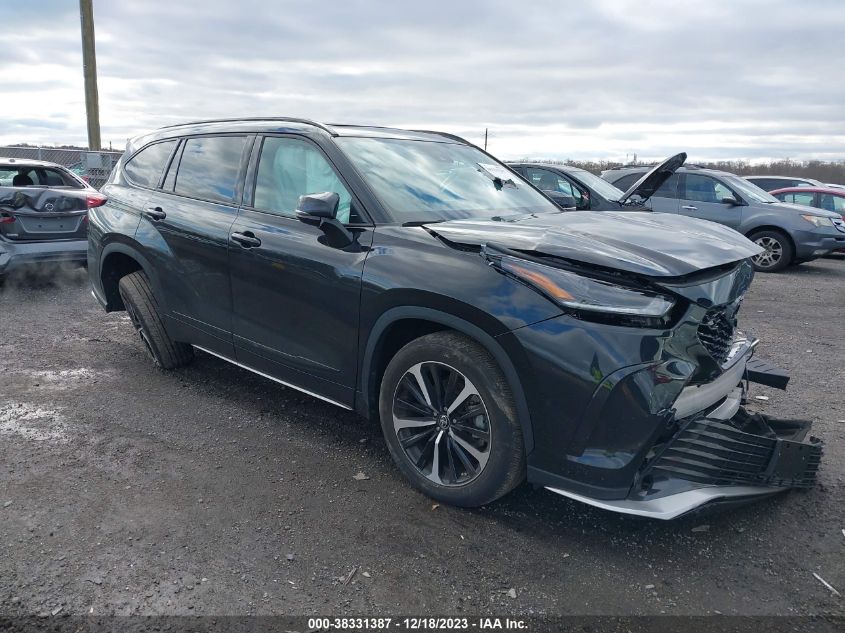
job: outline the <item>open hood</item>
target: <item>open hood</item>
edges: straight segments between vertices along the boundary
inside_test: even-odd
[[[624,203],[628,201],[631,196],[637,195],[644,201],[651,197],[676,170],[683,165],[687,157],[686,153],[682,152],[670,157],[646,173],[643,177],[638,180],[627,190],[623,194],[618,202]]]
[[[426,225],[426,229],[448,241],[473,246],[488,244],[544,255],[556,256],[572,261],[654,277],[675,277],[734,262],[759,254],[762,249],[739,233],[720,224],[677,215],[646,212],[584,212],[573,213],[551,213],[525,216],[509,221],[479,220],[456,220]]]

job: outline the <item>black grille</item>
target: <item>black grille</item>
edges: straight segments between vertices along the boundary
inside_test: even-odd
[[[698,328],[698,339],[720,366],[726,361],[730,352],[734,336],[735,324],[735,319],[727,315],[726,308],[722,307],[709,310],[703,318]]]
[[[708,419],[699,419],[691,422],[662,450],[647,468],[654,476],[663,475],[709,485],[762,485],[807,488],[814,484],[822,453],[821,443],[813,438],[807,443],[778,438],[772,433],[770,437],[743,432],[728,424]]]

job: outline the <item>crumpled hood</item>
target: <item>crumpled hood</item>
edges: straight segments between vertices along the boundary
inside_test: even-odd
[[[734,262],[759,254],[763,249],[732,229],[712,222],[670,214],[643,212],[584,212],[535,214],[508,221],[478,220],[456,220],[427,225],[427,229],[449,241],[469,245],[488,244],[564,258],[570,260],[655,277],[675,277]]]

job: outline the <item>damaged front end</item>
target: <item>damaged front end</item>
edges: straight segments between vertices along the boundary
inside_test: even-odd
[[[813,487],[822,454],[821,440],[809,436],[809,421],[780,419],[744,410],[750,381],[784,389],[789,377],[754,355],[758,341],[737,331],[737,313],[754,273],[747,260],[680,278],[659,280],[617,278],[615,288],[625,292],[624,305],[607,312],[608,301],[623,302],[615,295],[602,296],[605,306],[584,305],[599,294],[591,285],[562,287],[568,280],[558,275],[537,276],[537,271],[509,264],[510,259],[524,257],[527,262],[538,260],[535,256],[485,244],[481,254],[505,275],[512,275],[570,309],[561,322],[558,339],[581,327],[599,344],[624,348],[628,340],[639,341],[640,354],[654,353],[654,361],[622,367],[609,373],[600,370],[601,362],[595,361],[595,374],[602,377],[572,433],[562,437],[563,455],[551,469],[548,451],[529,463],[529,479],[559,494],[608,510],[660,519],[672,519],[705,506],[744,502],[792,488]],[[613,283],[600,271],[587,270],[591,283]],[[530,342],[530,332],[551,327],[545,323],[518,334]],[[577,270],[564,261],[561,267]],[[541,265],[558,265],[552,259]]]

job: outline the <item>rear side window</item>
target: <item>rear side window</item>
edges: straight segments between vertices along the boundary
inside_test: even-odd
[[[246,143],[246,136],[192,137],[186,140],[176,177],[175,192],[187,196],[217,202],[229,203],[234,202],[243,151]]]
[[[165,165],[178,141],[172,140],[154,144],[147,147],[136,154],[126,163],[124,170],[131,181],[140,186],[153,188],[157,186]]]

